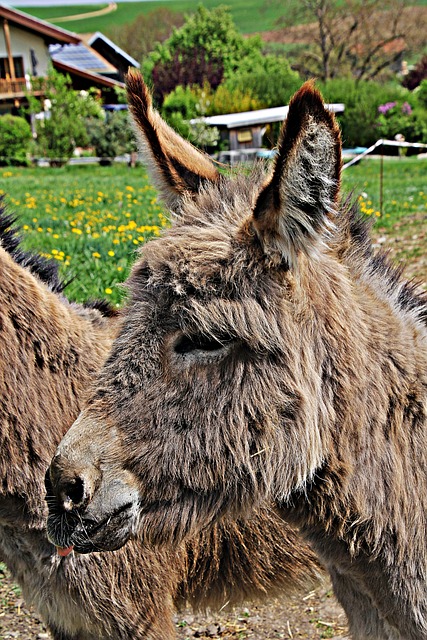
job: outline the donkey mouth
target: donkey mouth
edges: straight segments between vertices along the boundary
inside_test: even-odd
[[[48,518],[47,525],[47,534],[49,539],[58,549],[59,555],[64,556],[73,550],[81,554],[85,554],[98,551],[113,551],[120,548],[132,537],[133,523],[135,516],[134,503],[126,503],[116,511],[105,516],[100,521],[88,518],[76,511],[68,513],[51,513]]]

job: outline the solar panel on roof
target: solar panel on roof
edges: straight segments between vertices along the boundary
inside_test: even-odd
[[[80,68],[88,71],[101,70],[109,73],[112,69],[82,43],[77,45],[65,45],[61,46],[55,45],[49,47],[50,52],[53,59],[59,62]]]

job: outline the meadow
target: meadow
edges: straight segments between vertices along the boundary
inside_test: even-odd
[[[104,32],[113,27],[132,22],[140,15],[149,13],[161,7],[186,15],[194,12],[197,7],[198,3],[193,0],[155,0],[124,2],[118,1],[116,11],[100,16],[58,23],[58,26],[80,33],[95,31],[100,31]],[[288,18],[294,14],[294,8],[300,6],[298,0],[287,0],[285,5],[279,1],[267,2],[263,0],[230,0],[226,3],[222,0],[203,0],[203,5],[209,9],[226,4],[229,8],[238,29],[241,33],[248,34],[274,29],[278,18],[283,16],[285,7]],[[46,7],[26,7],[24,11],[39,18],[55,23],[55,18],[87,13],[106,7],[107,3],[96,5],[85,5],[61,6],[58,0],[58,6]],[[418,6],[423,6],[427,5],[427,0],[412,0],[411,5]]]
[[[80,33],[95,31],[105,31],[113,27],[129,23],[135,20],[139,15],[149,13],[159,8],[164,8],[186,15],[195,12],[198,3],[193,0],[148,0],[141,2],[131,2],[117,3],[117,9],[113,12],[100,16],[58,23],[58,25],[68,30]],[[239,31],[246,34],[272,29],[275,27],[275,22],[283,13],[283,5],[279,2],[264,2],[264,0],[235,0],[225,3],[221,0],[203,0],[203,5],[209,9],[225,4],[227,5]],[[42,7],[26,7],[25,11],[39,18],[55,23],[55,18],[87,13],[106,7],[108,3],[97,5],[86,5]],[[298,5],[298,0],[288,0],[287,5],[288,11]]]
[[[140,247],[151,237],[159,235],[168,220],[149,181],[144,167],[129,168],[125,165],[117,164],[111,167],[89,166],[66,166],[60,169],[44,168],[0,168],[0,193],[5,195],[8,211],[18,215],[25,246],[57,261],[66,280],[72,279],[67,289],[67,295],[72,299],[80,301],[103,297],[118,305],[122,303],[125,291],[120,285],[125,279]],[[424,256],[427,233],[427,195],[426,162],[415,158],[385,159],[384,168],[383,208],[380,213],[379,160],[365,160],[343,172],[343,187],[345,192],[353,192],[363,214],[375,218],[374,234],[382,243],[398,241],[396,255],[401,260],[418,260]],[[414,274],[427,280],[427,266],[425,274],[422,269]]]

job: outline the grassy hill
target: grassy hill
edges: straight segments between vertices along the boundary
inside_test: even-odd
[[[139,15],[148,13],[160,7],[165,7],[171,10],[185,14],[192,13],[200,3],[196,0],[150,0],[145,2],[119,2],[116,11],[100,16],[81,20],[61,21],[56,24],[62,27],[78,33],[90,32],[98,30],[105,31],[111,27],[131,22]],[[252,33],[272,29],[277,18],[284,13],[283,5],[279,2],[265,2],[265,0],[231,0],[224,2],[224,0],[204,0],[203,5],[210,8],[225,4],[230,7],[231,13],[238,28],[243,33]],[[30,7],[23,9],[28,13],[37,17],[55,24],[55,18],[91,12],[106,7],[107,3],[97,5],[88,5],[41,7]],[[286,5],[288,9],[297,4],[299,0],[288,0]]]

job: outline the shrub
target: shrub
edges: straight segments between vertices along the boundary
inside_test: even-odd
[[[427,109],[427,79],[424,79],[419,86],[415,92],[416,97],[420,105],[425,109]]]
[[[334,103],[342,101],[345,105],[345,112],[339,116],[344,146],[350,147],[359,146],[369,146],[381,138],[389,135],[393,138],[396,133],[402,133],[408,141],[420,141],[424,136],[423,115],[412,93],[397,85],[381,85],[372,81],[356,81],[352,79],[334,79],[324,83],[319,83],[319,87],[322,91],[326,102]],[[391,102],[396,102],[401,107],[405,101],[410,104],[413,112],[412,116],[406,120],[408,125],[404,131],[397,131],[391,136],[391,129],[386,129],[379,107]],[[401,114],[405,116],[409,114]]]
[[[169,121],[173,113],[180,113],[183,119],[189,120],[190,119],[196,117],[201,114],[200,100],[201,94],[200,89],[179,85],[165,97],[161,110],[162,116]]]
[[[135,145],[132,127],[130,125],[127,112],[121,111],[105,114],[105,119],[93,118],[88,118],[86,121],[88,144],[94,148],[96,154],[101,160],[101,164],[111,164],[115,157],[121,154],[135,150]]]
[[[226,81],[226,85],[230,92],[234,89],[253,97],[262,108],[267,108],[286,105],[295,91],[301,86],[301,80],[299,74],[291,69],[286,57],[271,54],[262,56],[261,52],[256,52],[246,58],[240,63],[238,68],[231,78]]]
[[[31,128],[27,121],[21,117],[7,114],[0,117],[0,165],[4,166],[17,165],[29,165],[29,154],[32,141],[32,135]]]
[[[387,139],[394,139],[397,134],[402,135],[407,142],[422,142],[427,141],[427,118],[424,111],[422,112],[420,108],[406,101],[398,100],[379,105],[378,110],[379,115],[377,121],[379,125],[378,129],[380,133],[380,137]]]

